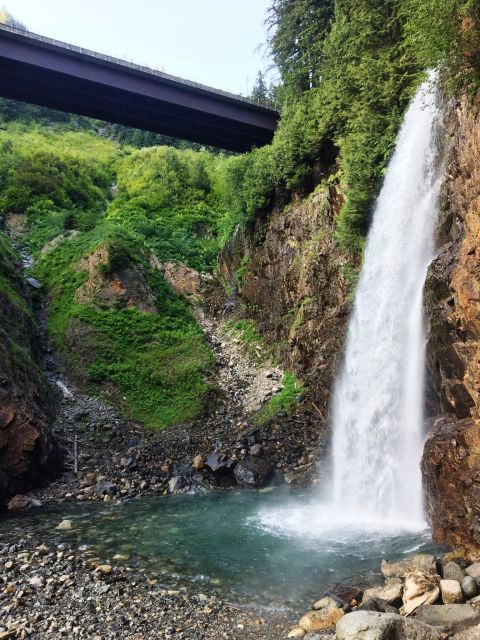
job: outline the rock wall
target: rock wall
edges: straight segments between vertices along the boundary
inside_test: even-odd
[[[436,539],[442,542],[466,547],[471,555],[476,555],[480,547],[480,510],[478,489],[480,481],[480,449],[477,445],[480,440],[480,366],[480,99],[473,100],[465,98],[450,109],[446,120],[448,141],[446,175],[442,213],[438,231],[440,251],[430,270],[426,288],[428,338],[427,347],[428,385],[428,408],[430,416],[447,416],[436,422],[427,440],[422,464],[424,473],[428,513]]]
[[[243,316],[254,320],[260,332],[273,347],[283,367],[294,371],[308,387],[304,409],[309,418],[318,421],[318,432],[326,434],[324,427],[328,419],[330,394],[333,384],[333,378],[343,346],[353,287],[351,277],[356,272],[348,258],[340,253],[334,240],[334,218],[341,204],[341,196],[334,187],[321,185],[306,199],[295,201],[286,207],[278,207],[246,228],[236,230],[220,257],[220,269],[223,280],[236,294],[236,302],[241,304]]]
[[[15,493],[23,492],[46,482],[58,471],[57,451],[52,439],[49,429],[54,417],[54,401],[40,370],[40,344],[38,332],[27,298],[23,278],[18,274],[19,268],[9,250],[6,238],[0,232],[0,424],[0,504]]]

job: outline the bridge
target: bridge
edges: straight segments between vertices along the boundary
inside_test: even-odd
[[[155,70],[77,47],[5,25],[0,23],[0,96],[154,132],[232,151],[241,152],[268,144],[272,139],[279,116],[277,111],[246,98],[189,81]]]

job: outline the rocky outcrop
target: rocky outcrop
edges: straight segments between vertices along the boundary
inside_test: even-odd
[[[9,250],[6,238],[0,234],[0,460],[0,503],[16,493],[21,493],[50,479],[57,472],[56,450],[48,428],[53,420],[54,408],[53,399],[41,373],[40,364],[40,349],[38,332],[31,309],[27,301],[25,285],[19,273],[20,268]]]
[[[465,547],[470,555],[475,555],[480,548],[480,529],[477,511],[480,476],[479,454],[480,428],[477,423],[480,416],[480,99],[472,102],[466,98],[448,113],[446,124],[451,147],[447,150],[447,168],[443,199],[443,209],[438,231],[438,243],[441,248],[430,269],[426,285],[427,328],[428,408],[430,416],[451,416],[435,422],[427,440],[422,465],[425,482],[427,509],[435,538],[445,543]]]
[[[334,219],[341,203],[341,197],[336,188],[320,185],[307,199],[295,201],[286,207],[278,206],[246,227],[237,229],[220,256],[219,267],[223,280],[232,293],[232,301],[243,308],[243,316],[253,320],[283,366],[295,372],[307,386],[306,403],[317,421],[319,433],[327,419],[332,379],[343,347],[352,289],[351,279],[355,272],[347,257],[341,254],[334,239]]]

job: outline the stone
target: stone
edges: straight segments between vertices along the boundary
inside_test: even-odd
[[[262,455],[263,451],[263,449],[261,445],[259,444],[255,444],[250,448],[250,452],[249,450],[251,456],[259,457]]]
[[[467,567],[465,571],[466,575],[473,577],[477,582],[480,582],[480,562],[476,562]]]
[[[270,464],[265,460],[258,457],[248,456],[236,464],[234,471],[234,475],[237,483],[241,486],[253,488],[264,486],[272,476],[273,470]]]
[[[19,494],[17,494],[9,501],[8,506],[8,511],[20,512],[27,511],[33,508],[39,508],[43,505],[40,501],[30,496]]]
[[[298,621],[298,626],[308,632],[313,631],[328,629],[334,626],[337,622],[344,614],[343,610],[333,598],[329,596],[326,596],[314,604],[314,610],[308,612]]]
[[[363,595],[362,604],[367,604],[371,598],[378,598],[385,601],[389,604],[397,602],[400,606],[402,596],[403,588],[401,580],[397,578],[389,578],[384,586],[370,588],[365,591]]]
[[[387,560],[382,560],[381,567],[381,571],[384,577],[388,578],[393,577],[400,577],[412,572],[419,571],[428,574],[435,574],[437,573],[435,556],[426,554],[417,554],[404,561],[395,563],[391,563]]]
[[[116,561],[128,561],[129,557],[128,555],[119,554],[115,554],[113,557],[113,560]]]
[[[399,610],[396,606],[391,605],[386,601],[376,597],[371,597],[366,604],[362,604],[356,609],[359,611],[371,611],[385,613],[392,613],[399,614]]]
[[[192,466],[198,471],[202,470],[204,467],[204,460],[203,456],[199,454],[195,456],[192,462]]]
[[[441,632],[423,623],[413,619],[405,618],[399,615],[390,613],[379,613],[368,611],[356,611],[345,615],[336,625],[336,640],[443,640],[444,636]]]
[[[480,614],[475,607],[468,603],[466,604],[430,605],[423,605],[418,608],[416,614],[416,619],[435,627],[445,627],[455,632],[476,625],[480,624]]]
[[[440,581],[440,588],[442,599],[444,604],[449,604],[462,603],[464,600],[462,590],[459,582],[455,580],[446,580],[444,579]]]
[[[455,580],[460,583],[461,583],[465,575],[463,570],[455,561],[450,561],[443,565],[442,570],[442,575],[443,579],[448,580]]]
[[[73,525],[72,521],[68,519],[65,519],[61,521],[57,527],[57,529],[62,530],[69,530],[73,529]]]
[[[301,638],[305,636],[306,635],[306,631],[300,627],[295,627],[288,633],[287,638]]]
[[[406,575],[403,594],[403,605],[399,612],[403,615],[410,615],[421,605],[429,605],[434,603],[438,600],[440,593],[439,585],[440,579],[437,575],[430,575],[417,571]]]
[[[96,571],[103,574],[104,575],[108,575],[112,572],[112,568],[111,565],[105,564],[101,564],[103,565],[99,565],[96,569]]]
[[[465,576],[461,583],[461,588],[464,595],[466,599],[471,599],[475,597],[479,592],[479,587],[477,581],[471,576]]]

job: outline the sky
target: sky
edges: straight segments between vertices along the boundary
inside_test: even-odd
[[[250,92],[259,70],[266,71],[270,65],[264,46],[266,39],[265,17],[272,0],[3,0],[6,9],[31,30],[36,33],[161,70],[191,80],[231,92],[246,95]]]

